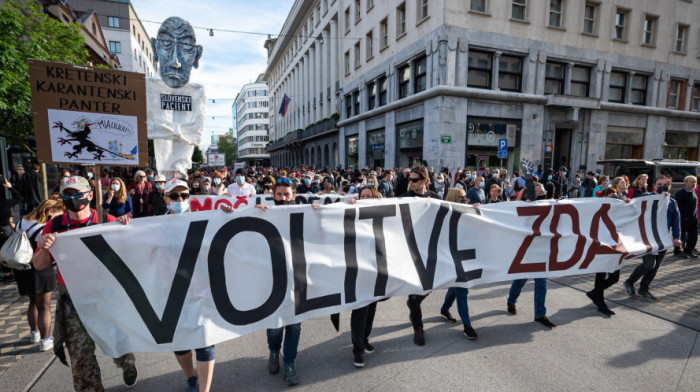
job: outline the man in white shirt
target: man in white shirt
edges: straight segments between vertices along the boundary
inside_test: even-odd
[[[257,193],[255,187],[250,184],[245,182],[245,174],[243,170],[239,168],[235,174],[234,182],[227,188],[228,193],[232,196],[253,196]]]

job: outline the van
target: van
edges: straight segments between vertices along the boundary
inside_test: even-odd
[[[700,162],[675,159],[654,159],[650,160],[638,159],[612,159],[597,161],[596,163],[604,166],[603,174],[608,175],[612,178],[624,175],[628,177],[631,183],[634,183],[636,177],[641,174],[647,174],[649,178],[647,182],[648,189],[652,191],[655,178],[662,174],[669,175],[672,179],[672,193],[681,189],[684,185],[684,180],[686,176],[692,175],[698,177],[700,173]]]

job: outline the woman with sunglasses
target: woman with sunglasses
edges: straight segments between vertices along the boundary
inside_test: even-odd
[[[103,209],[109,214],[115,217],[119,217],[127,214],[131,215],[133,210],[132,207],[132,201],[130,196],[127,192],[124,182],[118,177],[114,177],[111,182],[109,190],[107,192],[107,196],[102,205]]]

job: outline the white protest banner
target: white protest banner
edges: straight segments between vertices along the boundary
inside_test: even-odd
[[[270,194],[258,195],[252,197],[244,196],[234,196],[202,195],[190,195],[190,210],[194,212],[212,210],[218,209],[221,204],[226,204],[238,210],[255,206],[257,204],[264,204],[270,206],[274,206],[274,197]],[[324,205],[345,201],[355,196],[343,196],[339,194],[325,194],[321,195],[315,194],[297,194],[295,198],[296,204],[312,204],[314,203]]]
[[[671,246],[666,223],[667,198],[660,195],[633,199],[629,204],[613,199],[572,199],[563,201],[509,202],[478,208],[431,199],[406,198],[337,203],[314,209],[310,205],[275,207],[264,211],[254,208],[233,212],[211,211],[135,219],[127,226],[116,223],[94,226],[59,234],[51,252],[57,261],[74,304],[88,332],[107,355],[115,357],[134,351],[175,351],[216,344],[258,330],[300,322],[309,318],[350,310],[386,297],[425,293],[438,288],[475,285],[523,278],[548,277],[616,271],[625,260]]]

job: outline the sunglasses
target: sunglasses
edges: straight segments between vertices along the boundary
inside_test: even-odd
[[[172,193],[174,194],[169,194],[168,196],[172,201],[176,201],[180,198],[184,199],[182,200],[187,200],[189,197],[189,193]]]
[[[287,178],[281,178],[276,181],[276,184],[287,184],[291,185],[291,181]]]
[[[79,199],[83,197],[89,193],[89,191],[84,192],[66,193],[61,193],[61,198],[65,200],[74,199]]]
[[[416,182],[422,181],[424,179],[420,178],[409,178],[410,181],[415,183]]]

